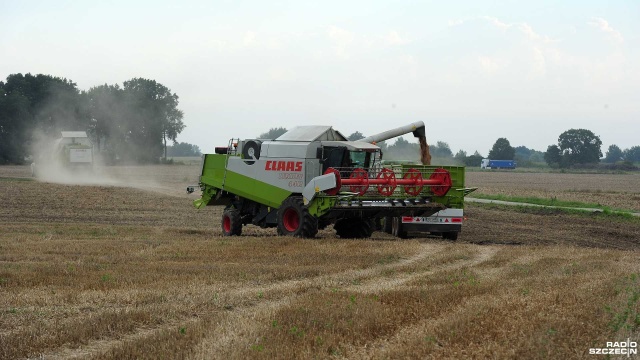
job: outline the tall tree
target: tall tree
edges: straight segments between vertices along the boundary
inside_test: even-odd
[[[430,148],[430,154],[434,157],[442,158],[446,158],[453,157],[453,154],[448,143],[441,141],[437,141],[436,145],[431,145]]]
[[[614,163],[623,159],[623,152],[617,145],[613,144],[611,145],[610,145],[608,149],[605,157],[604,162],[609,163]]]
[[[397,137],[396,141],[395,142],[391,147],[393,147],[400,150],[400,149],[404,149],[409,147],[410,145],[410,143],[405,139],[401,137]]]
[[[558,139],[558,145],[563,154],[563,158],[567,165],[594,163],[598,163],[600,158],[602,156],[601,147],[602,143],[599,137],[589,130],[583,129],[571,129],[562,133]]]
[[[167,155],[167,139],[171,140],[175,145],[176,143],[177,135],[183,130],[185,126],[182,120],[184,114],[182,110],[177,109],[177,107],[175,107],[167,111],[166,116],[167,121],[163,123],[164,156],[166,161]],[[176,98],[177,101],[177,95]]]
[[[520,159],[528,159],[532,152],[533,151],[525,146],[518,146],[514,148],[515,150],[515,156]]]
[[[562,166],[563,164],[562,157],[562,153],[558,145],[549,145],[544,155],[544,158],[548,165],[552,167]]]
[[[77,88],[75,83],[68,79],[41,75],[37,75],[37,81],[44,87],[46,96],[41,104],[35,110],[34,116],[39,128],[44,131],[47,135],[58,137],[61,130],[77,130],[86,131],[89,123],[88,115],[84,110],[83,98],[80,96],[80,92]]]
[[[116,149],[124,143],[123,123],[126,119],[125,115],[126,111],[124,101],[124,90],[117,85],[109,85],[106,84],[94,87],[84,94],[87,98],[89,106],[91,117],[89,132],[96,146],[98,151],[105,151],[115,157]]]
[[[166,140],[169,139],[175,142],[176,136],[185,128],[182,122],[183,114],[177,107],[178,103],[178,96],[165,86],[153,80],[139,78],[135,78],[124,82],[123,86],[127,104],[130,110],[135,110],[129,116],[131,121],[125,132],[129,148],[134,159],[144,162],[156,162],[164,146],[166,157]]]
[[[533,165],[533,163],[537,163],[544,162],[544,153],[533,149],[530,149],[525,146],[516,146],[515,149],[515,159],[518,163],[519,166],[524,167]]]
[[[634,146],[624,151],[624,159],[625,161],[636,162],[640,162],[640,146]]]
[[[420,149],[418,143],[411,143],[402,137],[397,137],[392,145],[386,146],[383,142],[377,143],[384,153],[384,160],[403,160],[418,161],[420,158]]]
[[[270,128],[268,132],[263,133],[259,135],[258,139],[267,139],[272,140],[277,138],[287,132],[287,129],[283,127],[278,127],[274,128]]]
[[[464,161],[467,156],[467,152],[461,149],[455,154],[454,158],[459,161],[464,162]]]
[[[26,129],[32,125],[32,118],[30,115],[28,98],[19,92],[7,92],[5,89],[6,84],[0,81],[0,164],[6,164],[10,163],[17,164],[22,164],[28,153],[28,144],[29,135]]]
[[[56,138],[61,130],[86,130],[89,118],[87,108],[83,104],[78,90],[75,83],[67,79],[40,74],[36,75],[28,74],[13,74],[8,76],[6,82],[1,83],[2,97],[0,109],[0,143],[3,150],[0,156],[0,161],[22,163],[25,157],[31,154],[34,130],[38,130],[45,135]]]
[[[356,141],[364,138],[365,137],[361,132],[357,131],[347,137],[347,140],[352,141]]]
[[[187,157],[200,156],[201,152],[200,148],[196,145],[191,144],[184,142],[180,142],[172,146],[168,146],[167,149],[168,155],[174,157]]]
[[[494,144],[488,155],[490,159],[501,160],[514,160],[515,156],[515,149],[510,145],[509,141],[505,138],[499,138]]]
[[[471,155],[465,158],[464,162],[466,166],[473,167],[479,167],[483,158],[483,156],[476,150],[473,155]]]

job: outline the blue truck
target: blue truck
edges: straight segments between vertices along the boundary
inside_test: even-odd
[[[482,159],[481,164],[481,169],[515,169],[517,165],[516,161],[512,160],[498,160]]]

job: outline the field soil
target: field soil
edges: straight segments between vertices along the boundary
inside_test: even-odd
[[[597,204],[623,210],[632,210],[640,213],[640,172],[631,172],[627,174],[582,174],[560,173],[525,173],[505,171],[475,171],[466,173],[466,182],[467,186],[479,187],[477,193],[491,195],[503,195],[519,197],[534,197]]]
[[[172,166],[104,167],[87,178],[41,181],[31,179],[29,167],[0,165],[0,358],[101,358],[110,359],[133,358],[350,358],[586,358],[590,348],[604,348],[609,341],[640,340],[640,221],[597,214],[573,214],[547,209],[527,209],[467,204],[463,234],[453,243],[431,235],[401,241],[379,231],[367,240],[338,239],[330,226],[312,240],[276,236],[275,230],[246,226],[241,237],[223,237],[220,227],[221,207],[194,208],[191,204],[199,195],[184,192],[187,185],[197,184],[198,166]],[[585,197],[612,206],[637,210],[640,187],[637,175],[582,175],[487,172],[467,174],[467,186],[478,186],[481,192],[523,196],[553,196],[569,200]]]

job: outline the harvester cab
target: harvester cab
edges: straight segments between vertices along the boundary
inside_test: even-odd
[[[449,190],[464,184],[464,168],[451,167],[447,168],[415,165],[395,167],[381,167],[381,150],[375,143],[409,133],[424,137],[424,123],[417,122],[356,141],[348,141],[344,135],[329,126],[302,126],[294,128],[274,140],[258,139],[232,140],[226,148],[216,148],[216,154],[204,154],[199,186],[203,196],[193,203],[198,208],[209,205],[225,205],[222,222],[222,230],[225,235],[240,235],[243,225],[251,224],[263,227],[277,227],[279,234],[313,238],[319,229],[333,223],[339,237],[369,237],[374,229],[373,219],[388,216],[428,216],[457,202],[462,195]]]

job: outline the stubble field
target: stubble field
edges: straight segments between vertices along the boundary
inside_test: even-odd
[[[104,167],[101,178],[75,185],[30,181],[28,167],[2,166],[0,174],[0,358],[362,358],[585,358],[591,348],[604,347],[607,341],[640,339],[640,221],[599,215],[581,215],[537,209],[527,210],[468,204],[465,213],[469,218],[457,243],[430,237],[400,241],[378,231],[368,240],[338,240],[330,228],[319,233],[317,239],[303,240],[276,236],[275,230],[246,227],[241,238],[223,238],[220,229],[221,208],[194,209],[190,202],[198,196],[184,194],[185,186],[196,183],[197,166]],[[639,210],[640,177],[636,175],[602,175],[479,173],[467,173],[467,184],[487,193],[590,199],[614,207]]]

